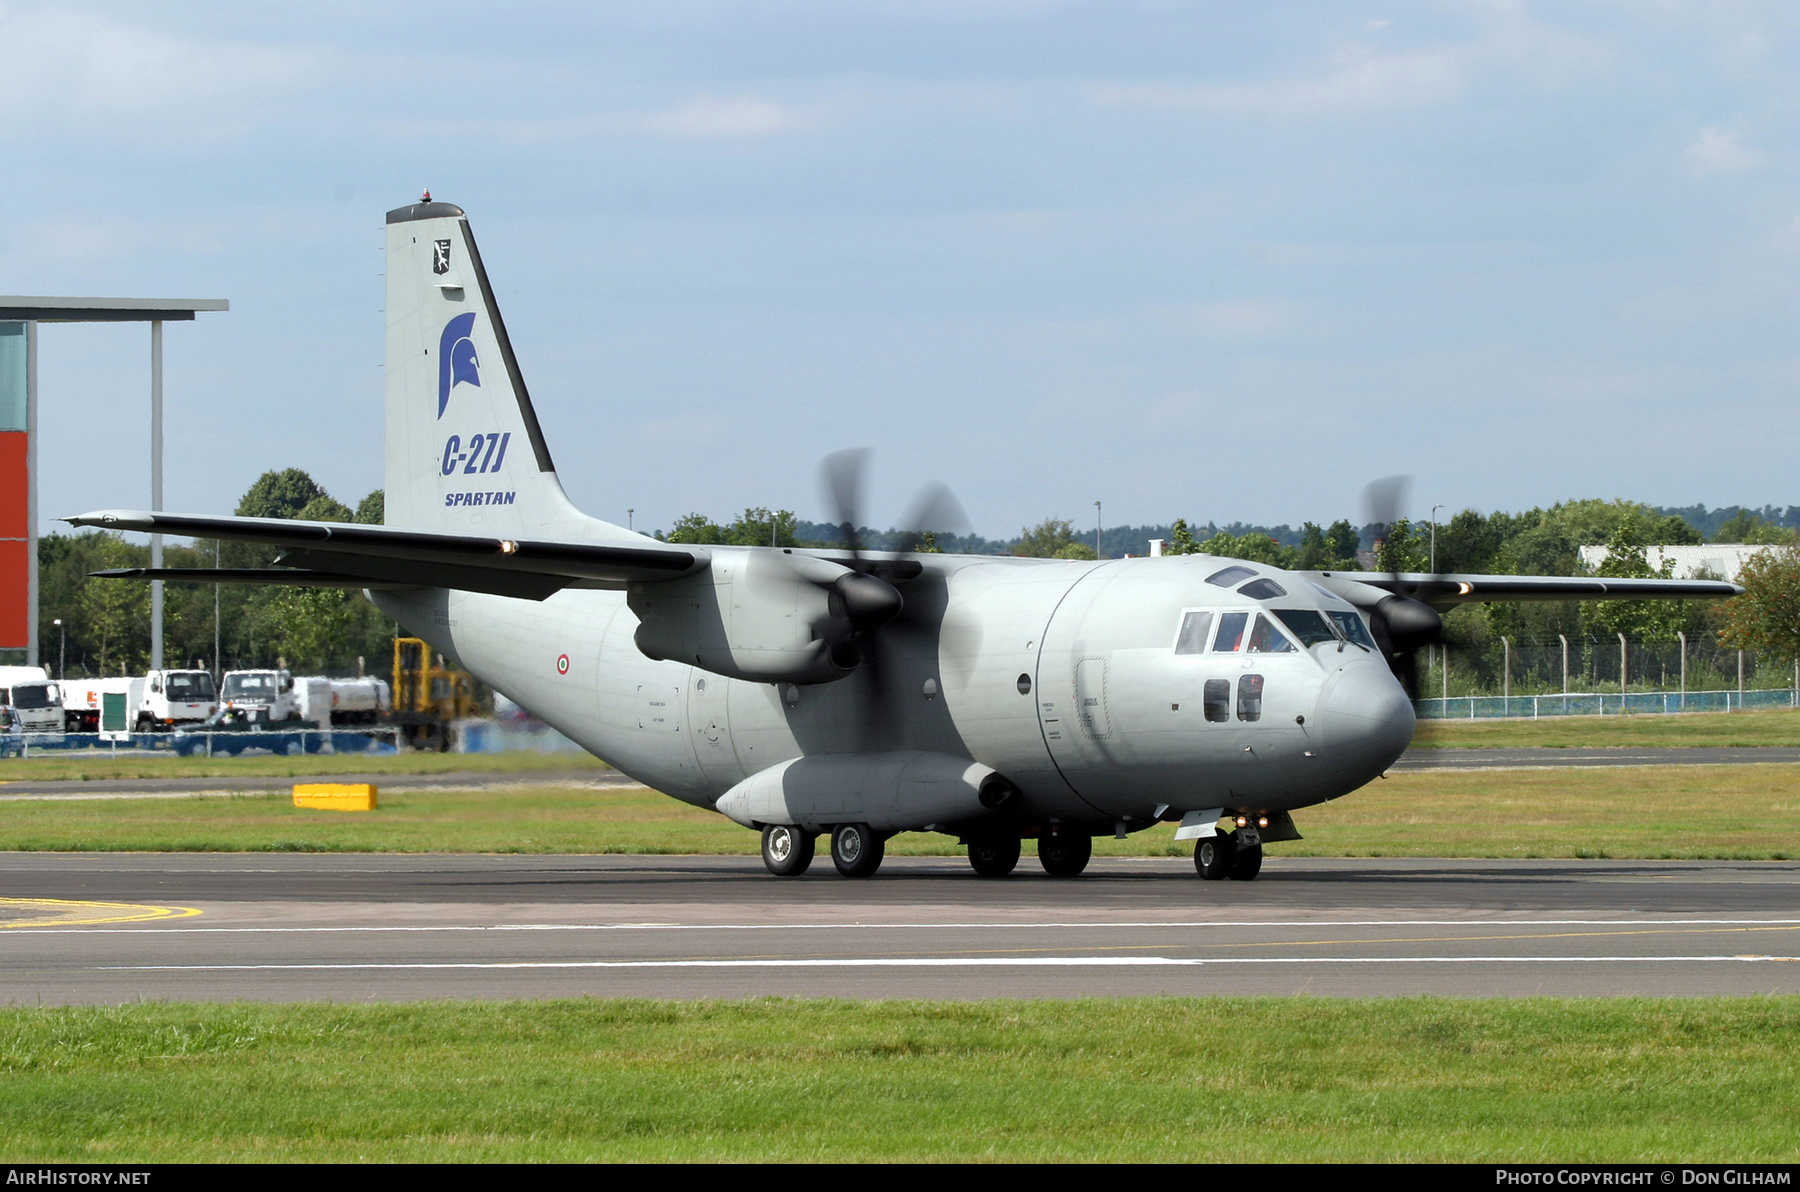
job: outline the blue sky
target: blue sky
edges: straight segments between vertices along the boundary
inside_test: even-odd
[[[168,507],[223,512],[263,469],[299,465],[349,503],[381,483],[381,214],[429,189],[468,210],[566,487],[586,510],[643,527],[765,504],[823,519],[815,463],[842,445],[877,447],[869,521],[888,524],[927,479],[951,483],[981,533],[1000,537],[1052,514],[1087,524],[1099,498],[1110,522],[1354,519],[1368,478],[1409,471],[1414,505],[1516,509],[1582,495],[1666,503],[1798,503],[1795,316],[1800,214],[1795,172],[1800,6],[1754,2],[1110,4],[1032,2],[525,4],[82,4],[0,4],[0,293],[228,296],[234,309],[168,331]],[[44,516],[147,501],[147,329],[54,327],[43,331],[40,454]]]

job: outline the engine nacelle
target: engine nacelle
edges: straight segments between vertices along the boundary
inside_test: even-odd
[[[846,583],[882,583],[831,561],[771,550],[712,547],[710,568],[677,580],[629,586],[627,602],[640,621],[634,640],[646,657],[690,663],[715,674],[758,682],[822,683],[848,675],[856,664],[855,651],[843,648],[853,628],[846,618],[841,594]]]
[[[841,823],[866,823],[878,831],[918,830],[929,825],[953,825],[979,819],[1018,797],[1017,788],[991,767],[968,759],[919,750],[893,753],[812,755],[778,764],[741,781],[720,797],[715,809],[749,828],[770,824],[795,825],[814,830]]]

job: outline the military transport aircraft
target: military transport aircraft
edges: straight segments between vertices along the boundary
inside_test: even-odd
[[[1050,875],[1081,874],[1095,836],[1178,822],[1203,878],[1255,878],[1265,844],[1298,839],[1292,811],[1351,793],[1383,772],[1409,746],[1415,718],[1403,681],[1415,652],[1442,632],[1439,611],[1466,602],[1731,596],[1742,590],[1720,582],[1287,571],[1208,555],[1079,562],[860,549],[668,545],[579,512],[561,487],[464,211],[426,197],[387,214],[385,526],[102,510],[68,519],[75,525],[251,542],[283,548],[273,569],[132,569],[100,575],[354,588],[438,650],[629,776],[761,832],[763,860],[774,875],[803,874],[822,832],[841,875],[873,875],[891,834],[926,830],[960,837],[977,875],[1009,874],[1029,838]],[[845,523],[853,529],[858,456],[836,455],[826,466]]]

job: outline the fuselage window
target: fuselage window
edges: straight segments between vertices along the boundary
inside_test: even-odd
[[[1203,695],[1204,714],[1206,721],[1214,723],[1224,723],[1229,721],[1231,717],[1230,701],[1231,695],[1231,686],[1229,679],[1214,679],[1205,681]]]
[[[1202,611],[1191,611],[1184,615],[1175,650],[1176,654],[1200,654],[1205,651],[1207,634],[1211,624],[1212,613]]]
[[[1219,626],[1213,647],[1213,652],[1236,652],[1241,648],[1243,636],[1248,614],[1244,612],[1226,612],[1219,617]]]
[[[1208,577],[1205,582],[1222,587],[1230,587],[1246,579],[1255,577],[1257,573],[1252,569],[1241,566],[1233,566],[1222,570]]]
[[[1263,653],[1294,652],[1296,648],[1282,633],[1265,613],[1258,618],[1250,637],[1248,652]]]
[[[1264,682],[1263,676],[1254,674],[1245,674],[1240,677],[1238,686],[1237,707],[1238,719],[1244,721],[1257,721],[1261,717]]]
[[[1355,611],[1328,611],[1328,616],[1349,641],[1373,651],[1377,649],[1365,623]]]
[[[1322,613],[1313,610],[1291,609],[1275,609],[1274,613],[1293,635],[1299,638],[1302,647],[1310,647],[1316,644],[1333,642],[1338,639]]]
[[[1282,597],[1287,595],[1286,590],[1272,580],[1265,578],[1259,578],[1253,582],[1249,583],[1238,589],[1239,594],[1251,599],[1262,600]]]

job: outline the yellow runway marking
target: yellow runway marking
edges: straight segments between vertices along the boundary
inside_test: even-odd
[[[0,898],[0,914],[40,912],[34,916],[0,920],[0,929],[25,927],[95,925],[195,917],[203,912],[194,908],[113,902],[53,899]]]

